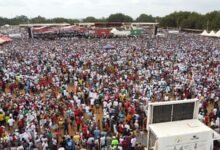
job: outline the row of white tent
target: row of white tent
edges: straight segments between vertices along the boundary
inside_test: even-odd
[[[213,30],[209,33],[205,30],[200,34],[203,36],[216,37],[220,37],[220,29],[219,31],[215,33]]]

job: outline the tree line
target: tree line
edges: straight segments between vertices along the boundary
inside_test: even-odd
[[[32,18],[27,18],[29,17],[23,15],[14,17],[15,18],[10,18],[0,17],[0,26],[7,24],[12,25],[24,24],[31,23],[69,23],[71,24],[81,22],[157,22],[159,23],[161,27],[165,27],[183,28],[198,29],[219,30],[220,28],[220,11],[214,11],[204,14],[200,14],[196,12],[180,11],[178,12],[174,12],[170,14],[163,17],[155,17],[151,15],[146,14],[142,14],[138,17],[135,19],[127,15],[121,13],[111,14],[109,17],[105,18],[97,18],[90,16],[85,18],[81,20],[77,19],[73,19],[61,18],[62,17],[49,19],[41,16],[39,16]]]

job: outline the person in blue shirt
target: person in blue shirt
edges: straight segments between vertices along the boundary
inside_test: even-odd
[[[66,147],[65,145],[66,150],[75,150],[75,142],[71,139],[73,139],[71,135],[71,138],[68,138],[66,141]]]
[[[98,128],[97,126],[96,128],[93,132],[95,139],[101,138],[100,137],[100,133],[101,133],[99,129]]]

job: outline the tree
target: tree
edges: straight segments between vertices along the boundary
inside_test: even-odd
[[[121,13],[115,13],[117,14],[112,14],[108,17],[107,21],[110,22],[133,22],[133,19],[129,16],[125,15]]]
[[[9,24],[9,19],[7,18],[0,17],[0,26],[2,26],[6,24]]]
[[[175,14],[171,14],[169,15],[168,15],[162,18],[160,22],[160,26],[165,27],[177,27],[176,21],[177,23],[175,16]]]
[[[97,19],[94,17],[91,16],[87,17],[84,19],[83,18],[83,22],[97,22]]]
[[[68,22],[66,23],[72,24],[81,22],[77,19],[68,19]]]
[[[204,18],[205,18],[204,20],[204,24],[207,26],[204,26],[210,30],[213,30],[211,29],[215,30],[219,30],[220,28],[220,11],[212,11],[214,12],[210,12],[206,14]]]
[[[103,17],[99,19],[96,20],[99,22],[106,22],[107,20],[107,19]]]
[[[17,16],[11,19],[10,18],[8,23],[11,25],[15,25],[24,23],[28,23],[29,20],[28,17],[27,17],[23,15],[19,16]]]
[[[43,17],[39,16],[34,18],[33,18],[29,21],[32,23],[46,23],[50,22],[50,21]]]
[[[195,12],[191,12],[181,11],[179,12],[175,12],[168,15],[162,18],[160,22],[160,25],[164,27],[175,27],[179,28],[179,27],[183,28],[198,29],[203,29],[204,21],[204,16]]]
[[[63,18],[59,17],[58,18],[54,18],[50,20],[54,23],[67,23],[68,21],[68,19]]]
[[[138,22],[155,22],[155,19],[152,15],[142,14],[135,20]]]

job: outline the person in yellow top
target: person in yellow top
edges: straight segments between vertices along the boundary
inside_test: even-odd
[[[21,82],[21,76],[19,75],[17,75],[16,78],[17,81],[20,82]]]
[[[5,121],[7,125],[8,123],[8,121],[10,118],[8,114],[6,117],[5,115]]]
[[[83,84],[83,80],[82,79],[78,79],[80,80],[78,81],[80,86],[84,85]]]
[[[73,138],[76,144],[79,144],[80,142],[80,136],[78,132],[73,136]]]
[[[5,117],[4,113],[2,112],[0,112],[0,125],[4,125]]]

